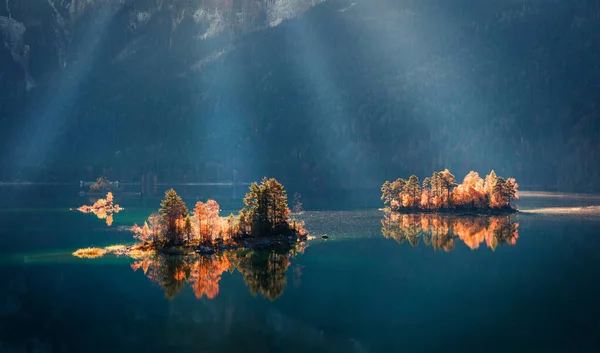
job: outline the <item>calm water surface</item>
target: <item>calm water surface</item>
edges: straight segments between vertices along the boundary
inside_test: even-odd
[[[71,188],[0,188],[0,272],[4,281],[0,287],[0,352],[437,352],[600,352],[600,216],[520,214],[506,219],[399,218],[385,221],[383,213],[377,210],[331,211],[309,211],[302,215],[311,233],[318,236],[303,252],[261,270],[261,259],[245,269],[213,270],[226,260],[207,260],[209,283],[196,284],[189,280],[166,283],[132,268],[133,259],[108,256],[98,259],[76,259],[69,254],[77,248],[131,242],[131,234],[123,229],[146,218],[158,205],[158,199],[115,198],[126,209],[115,216],[111,227],[92,215],[68,211],[89,201]],[[522,207],[600,205],[600,201],[553,198],[523,199]]]

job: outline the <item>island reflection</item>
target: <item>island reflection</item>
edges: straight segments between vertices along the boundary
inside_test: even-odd
[[[84,205],[78,208],[77,210],[83,213],[91,213],[95,215],[99,219],[104,219],[108,227],[112,226],[113,220],[113,214],[118,213],[123,210],[118,204],[114,204],[114,198],[112,192],[108,192],[105,199],[100,198],[95,201],[93,205]]]
[[[393,212],[385,212],[382,222],[382,233],[385,238],[391,238],[400,243],[408,241],[412,247],[418,245],[421,239],[427,246],[431,246],[436,251],[442,249],[447,252],[454,250],[457,238],[472,250],[478,249],[483,243],[494,251],[499,246],[506,244],[515,245],[519,236],[518,231],[519,223],[512,222],[509,216],[463,216],[440,214],[404,214]]]
[[[295,247],[290,249],[260,249],[229,251],[208,255],[197,254],[184,256],[180,255],[168,255],[155,252],[141,252],[137,254],[132,254],[137,260],[130,265],[134,271],[140,270],[147,277],[163,289],[167,298],[173,299],[182,291],[185,286],[189,285],[197,299],[207,298],[214,299],[219,293],[219,283],[224,272],[232,273],[236,270],[242,274],[244,280],[252,295],[260,295],[272,301],[282,295],[287,282],[286,272],[290,264],[290,259],[303,252],[306,247],[306,244],[299,244]]]

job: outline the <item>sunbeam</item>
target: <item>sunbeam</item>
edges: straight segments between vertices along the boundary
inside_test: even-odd
[[[307,117],[312,123],[309,127],[310,140],[315,141],[313,153],[320,154],[318,169],[320,173],[318,177],[324,179],[316,182],[326,185],[345,188],[354,181],[363,179],[370,180],[369,174],[374,166],[367,164],[362,164],[366,161],[362,156],[359,139],[360,127],[352,123],[348,118],[351,113],[347,110],[348,101],[351,97],[336,81],[336,76],[345,74],[335,68],[332,62],[333,49],[324,46],[320,36],[329,35],[318,31],[323,27],[304,19],[289,22],[288,28],[290,35],[288,39],[291,46],[299,46],[301,55],[293,60],[293,68],[297,73],[296,77],[304,81],[315,96],[314,109],[305,113],[313,116]]]
[[[11,157],[16,165],[28,172],[24,175],[20,173],[14,176],[24,180],[35,179],[37,174],[43,172],[36,163],[40,161],[48,161],[59,160],[63,157],[56,153],[57,136],[70,129],[66,122],[66,118],[78,97],[80,84],[86,79],[94,64],[94,55],[103,37],[106,29],[111,23],[112,18],[116,15],[124,4],[121,2],[106,2],[99,11],[100,15],[82,36],[83,44],[75,57],[79,58],[69,65],[64,62],[65,67],[52,83],[56,88],[46,90],[36,103],[30,106],[24,119],[28,123],[13,138],[13,145],[16,146]],[[64,27],[63,20],[61,16],[57,26]]]

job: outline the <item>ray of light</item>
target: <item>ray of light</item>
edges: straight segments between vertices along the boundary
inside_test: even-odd
[[[353,181],[369,179],[368,175],[372,169],[372,165],[360,165],[356,163],[362,153],[360,146],[360,128],[349,119],[348,102],[351,97],[336,80],[336,75],[344,73],[337,72],[333,64],[332,49],[325,46],[319,36],[330,34],[317,32],[317,24],[312,21],[313,17],[309,16],[292,21],[289,27],[292,34],[288,40],[295,41],[292,45],[298,46],[302,54],[294,60],[294,68],[297,72],[296,77],[300,77],[309,88],[317,101],[310,104],[316,107],[316,111],[306,111],[314,116],[305,117],[311,121],[311,134],[310,139],[315,142],[313,154],[317,153],[323,157],[322,166],[317,177],[323,178],[323,171],[330,177],[321,182],[338,187],[348,187]]]
[[[67,117],[78,97],[78,89],[92,68],[95,54],[105,31],[113,18],[123,6],[122,2],[106,2],[98,13],[102,14],[102,18],[98,18],[89,25],[84,37],[86,41],[82,46],[78,56],[79,60],[63,68],[56,80],[50,83],[55,87],[48,87],[41,93],[36,102],[31,104],[25,116],[22,130],[15,135],[12,145],[16,146],[13,152],[14,161],[13,165],[21,167],[28,171],[26,175],[19,175],[19,179],[30,180],[35,178],[38,173],[37,166],[46,164],[50,159],[59,159],[62,157],[55,155],[54,149],[58,136],[63,134],[69,129]]]
[[[192,103],[194,107],[191,112],[194,120],[193,131],[198,137],[197,153],[192,153],[190,158],[196,158],[195,165],[203,165],[205,172],[204,178],[218,182],[230,181],[235,182],[246,181],[257,165],[253,151],[246,148],[241,144],[251,136],[245,136],[244,131],[248,130],[247,122],[251,121],[248,116],[248,105],[240,99],[245,83],[244,71],[239,69],[245,63],[237,63],[235,55],[231,55],[237,48],[232,44],[223,44],[219,38],[199,36],[196,44],[204,49],[209,48],[214,49],[194,64],[191,69],[193,73],[199,80],[197,86],[192,88],[200,93],[196,95],[198,101]],[[203,8],[197,11],[208,12],[212,10]]]
[[[381,84],[390,87],[389,99],[403,102],[405,106],[412,107],[410,114],[422,121],[427,126],[438,131],[439,156],[432,159],[429,169],[454,168],[461,174],[466,173],[470,168],[479,167],[489,168],[484,158],[464,160],[457,166],[452,165],[451,160],[460,160],[466,150],[481,150],[482,146],[474,146],[483,138],[466,135],[470,130],[464,127],[473,124],[482,123],[489,114],[498,109],[493,102],[486,101],[471,81],[473,68],[465,67],[464,62],[472,62],[469,57],[479,55],[472,44],[460,33],[461,29],[454,24],[450,15],[444,13],[439,5],[402,1],[380,0],[371,2],[359,0],[339,10],[343,15],[366,26],[366,36],[371,39],[360,43],[371,55],[381,58],[381,64],[388,75],[379,79]],[[392,115],[388,114],[386,119],[398,119],[397,114]],[[462,150],[447,150],[450,147],[461,146]],[[403,151],[408,155],[412,151]]]

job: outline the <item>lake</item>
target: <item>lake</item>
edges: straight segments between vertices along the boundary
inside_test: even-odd
[[[0,271],[4,280],[0,290],[0,352],[440,352],[600,352],[600,216],[594,207],[584,212],[543,212],[548,207],[600,206],[600,198],[549,194],[527,196],[518,203],[522,210],[536,209],[538,213],[490,218],[431,216],[387,216],[371,202],[379,195],[353,199],[354,203],[325,210],[326,202],[319,199],[319,211],[306,211],[301,217],[314,238],[306,248],[288,254],[252,253],[240,256],[148,261],[114,256],[81,260],[70,253],[82,247],[132,243],[131,233],[125,230],[134,223],[140,223],[159,206],[159,198],[114,197],[125,209],[114,216],[110,228],[104,219],[70,210],[91,201],[74,187],[0,186]],[[239,196],[225,194],[223,204],[240,207]],[[191,269],[189,278],[178,277],[181,266]],[[189,207],[202,194],[186,198]]]

